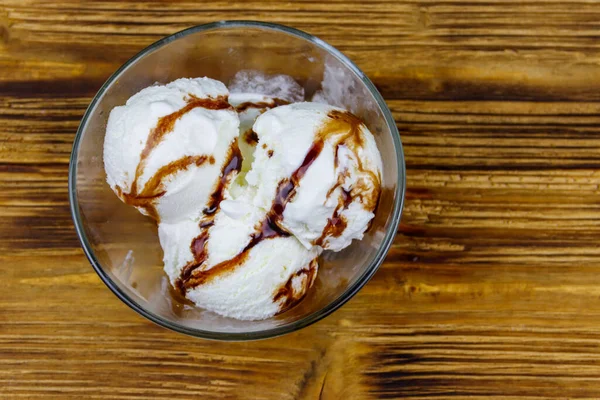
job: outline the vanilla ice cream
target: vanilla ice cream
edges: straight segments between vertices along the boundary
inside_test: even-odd
[[[136,207],[143,213],[159,221],[172,223],[196,216],[206,205],[230,153],[230,148],[238,135],[239,119],[234,109],[227,102],[228,90],[221,82],[207,78],[179,79],[167,85],[151,86],[132,96],[124,105],[113,109],[108,120],[104,146],[104,162],[108,184],[123,201]]]
[[[270,76],[254,71],[241,71],[229,84],[230,93],[222,83],[208,78],[180,79],[166,85],[149,87],[132,96],[124,106],[114,108],[108,121],[104,149],[104,160],[108,183],[121,200],[157,220],[165,271],[172,285],[198,306],[224,316],[247,320],[264,319],[289,309],[304,297],[316,279],[319,256],[323,250],[339,251],[363,236],[371,220],[379,198],[381,177],[381,159],[372,134],[358,118],[342,109],[319,103],[298,103],[304,99],[304,89],[289,77],[282,75]]]
[[[339,108],[317,103],[298,103],[275,108],[261,115],[253,126],[259,140],[251,170],[246,177],[255,207],[268,208],[275,202],[280,202],[283,209],[279,224],[281,228],[292,234],[306,247],[319,246],[325,249],[338,251],[348,246],[353,239],[361,239],[371,219],[379,198],[381,177],[381,158],[372,134],[358,118]]]
[[[165,253],[165,268],[172,283],[185,293],[186,297],[203,308],[225,316],[246,320],[264,319],[286,310],[302,299],[314,282],[318,268],[317,257],[319,253],[317,248],[307,249],[294,237],[278,235],[268,231],[249,229],[253,225],[248,225],[239,220],[230,220],[228,216],[221,212],[216,216],[214,225],[205,232],[194,223],[172,225],[160,224],[159,229],[160,240]],[[204,240],[201,246],[190,246],[190,243],[198,243]]]

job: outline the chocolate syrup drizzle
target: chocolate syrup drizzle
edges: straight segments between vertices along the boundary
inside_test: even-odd
[[[243,112],[250,108],[255,108],[262,109],[273,108],[278,106],[285,105],[289,104],[289,102],[285,100],[277,98],[273,98],[271,101],[253,102],[244,102],[235,107],[237,112]]]
[[[290,176],[279,183],[272,206],[244,249],[234,257],[205,270],[200,269],[206,258],[206,243],[208,239],[208,230],[213,223],[211,219],[204,222],[203,231],[190,245],[195,260],[183,269],[177,286],[181,293],[210,281],[218,276],[232,271],[247,260],[250,250],[263,240],[276,237],[285,237],[290,235],[281,224],[286,205],[293,199],[297,187],[307,171],[320,154],[327,139],[336,136],[336,159],[339,145],[347,146],[356,153],[364,143],[361,131],[362,121],[350,113],[337,111],[331,111],[328,115],[329,119],[322,127],[300,166]],[[379,195],[380,177],[371,171],[364,169],[357,155],[358,169],[369,177],[377,192],[368,196],[364,194],[360,187],[349,191],[343,190],[338,205],[320,237],[314,243],[320,245],[329,236],[337,237],[341,235],[348,224],[340,213],[347,208],[357,196],[366,208],[374,209]],[[307,274],[308,289],[314,280],[317,267],[317,259],[313,259],[309,266],[296,272],[285,285],[274,293],[274,303],[282,300],[280,312],[289,308],[302,299],[306,292],[295,298],[292,286],[293,277]],[[220,187],[211,198],[214,200],[204,213],[212,217],[216,211],[222,198],[222,187],[227,181],[227,166],[222,175]],[[340,180],[336,187],[342,186],[345,173]],[[239,170],[241,163],[229,171]],[[328,195],[335,191],[335,186]],[[230,159],[235,160],[237,155]]]
[[[242,156],[236,141],[234,141],[229,150],[229,154],[216,188],[210,196],[210,200],[203,211],[204,216],[201,220],[199,225],[201,232],[197,237],[192,240],[190,247],[194,259],[183,268],[180,277],[176,282],[176,286],[181,293],[185,294],[187,287],[187,282],[193,278],[193,274],[203,265],[207,257],[207,251],[206,247],[209,236],[209,230],[214,224],[214,218],[219,208],[224,196],[224,192],[231,175],[240,171],[242,164]]]
[[[297,304],[305,297],[308,292],[308,288],[310,288],[315,281],[318,264],[318,260],[315,258],[310,262],[308,266],[299,270],[289,278],[285,285],[278,289],[273,296],[273,300],[275,303],[280,302],[280,306],[279,313],[286,311]],[[293,286],[293,279],[299,277],[305,274],[306,284],[303,286],[303,290],[298,293],[295,292]]]
[[[243,140],[250,145],[255,145],[258,143],[259,139],[257,133],[252,129],[247,130],[242,136]]]
[[[341,193],[341,199],[334,211],[331,218],[329,218],[321,236],[312,243],[322,247],[324,240],[328,237],[338,237],[342,235],[347,226],[347,221],[344,216],[340,215],[342,211],[347,209],[353,200],[350,192],[342,188]]]
[[[150,133],[140,156],[140,160],[136,168],[134,179],[129,193],[124,193],[118,185],[115,189],[119,197],[127,204],[143,209],[147,215],[159,222],[159,216],[156,208],[155,201],[165,194],[162,184],[165,178],[178,172],[186,169],[192,165],[200,166],[207,161],[214,165],[215,160],[213,156],[200,155],[196,156],[185,156],[162,167],[148,180],[142,189],[138,191],[138,181],[144,171],[147,159],[152,152],[173,129],[177,120],[190,111],[199,107],[214,110],[234,109],[229,103],[226,96],[220,96],[216,98],[199,98],[189,94],[186,106],[170,114],[160,118],[156,126]]]
[[[328,237],[338,237],[342,235],[347,226],[347,222],[342,214],[354,200],[358,199],[365,209],[371,211],[375,210],[379,199],[381,180],[380,176],[369,169],[365,169],[358,152],[364,145],[364,138],[361,130],[364,125],[360,119],[351,113],[334,110],[327,115],[331,119],[319,135],[323,141],[334,136],[335,140],[334,166],[338,167],[338,154],[340,146],[345,146],[354,153],[358,169],[367,179],[361,177],[349,191],[342,188],[337,206],[328,221],[320,237],[313,241],[314,245],[323,246]],[[342,186],[348,175],[348,171],[343,171],[338,176],[338,182],[328,191],[327,198],[338,188]]]

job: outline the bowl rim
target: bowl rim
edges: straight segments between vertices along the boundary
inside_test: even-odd
[[[338,50],[324,41],[303,31],[280,24],[245,20],[225,20],[191,27],[158,40],[137,53],[115,71],[104,83],[95,95],[83,116],[75,136],[70,158],[68,182],[70,209],[76,232],[88,260],[105,285],[122,301],[139,314],[160,326],[181,333],[199,338],[226,341],[241,341],[271,338],[296,331],[312,324],[328,316],[347,302],[370,280],[383,262],[396,235],[404,203],[406,180],[404,152],[395,121],[384,99],[370,79],[347,57]],[[395,192],[395,200],[392,212],[392,219],[381,245],[370,264],[353,285],[348,287],[334,300],[321,309],[293,322],[273,328],[248,332],[217,332],[191,328],[168,320],[146,309],[121,290],[105,271],[95,256],[83,227],[76,190],[77,163],[80,141],[90,115],[107,90],[127,68],[147,54],[182,37],[196,33],[225,28],[255,28],[280,32],[308,41],[330,54],[356,74],[372,94],[381,110],[392,135],[397,160],[398,176]]]

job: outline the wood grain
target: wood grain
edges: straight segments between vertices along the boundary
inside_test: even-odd
[[[146,399],[150,398],[359,399],[485,399],[600,398],[600,78],[600,3],[596,1],[453,0],[244,2],[70,1],[1,0],[0,9],[0,398]],[[68,160],[75,131],[89,101],[106,78],[127,59],[154,40],[190,26],[222,19],[252,19],[284,23],[315,34],[342,50],[370,76],[388,101],[400,129],[406,153],[408,187],[402,225],[385,263],[367,286],[341,310],[317,324],[285,337],[249,343],[216,343],[193,339],[161,329],[135,314],[106,289],[83,256],[70,219],[67,195]]]

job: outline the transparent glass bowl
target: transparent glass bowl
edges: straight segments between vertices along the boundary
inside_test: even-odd
[[[84,115],[74,142],[69,171],[69,191],[72,215],[83,248],[92,265],[105,284],[123,301],[140,314],[158,324],[182,333],[204,338],[224,340],[247,340],[271,337],[300,329],[328,315],[349,300],[372,276],[382,262],[395,236],[403,204],[405,185],[405,172],[403,152],[395,122],[383,99],[369,79],[344,55],[318,38],[297,30],[280,25],[245,21],[225,21],[193,27],[158,41],[136,55],[115,72],[100,89]],[[346,108],[362,118],[375,137],[383,159],[383,187],[379,205],[372,225],[362,241],[354,241],[350,247],[338,253],[326,252],[322,255],[317,281],[304,300],[291,310],[265,321],[240,321],[222,317],[190,305],[174,294],[162,269],[162,251],[158,241],[156,223],[118,200],[106,183],[102,152],[107,119],[112,108],[124,104],[131,95],[157,82],[164,84],[178,78],[207,76],[227,83],[241,69],[254,69],[270,74],[288,74],[302,84],[309,95],[320,89],[328,103]]]

